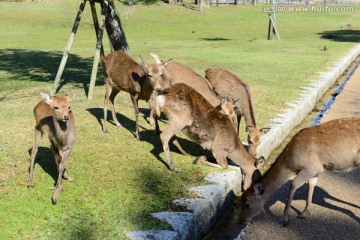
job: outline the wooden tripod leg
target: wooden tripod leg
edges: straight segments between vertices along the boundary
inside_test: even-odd
[[[62,75],[67,61],[71,46],[74,40],[76,32],[80,23],[81,18],[86,2],[86,0],[82,0],[76,17],[73,26],[72,31],[68,40],[62,59],[56,76],[54,81],[52,89],[50,93],[51,96],[55,95],[56,92],[59,85],[60,79]]]
[[[90,2],[92,14],[94,26],[95,26],[95,31],[96,37],[97,37],[99,30],[99,25],[96,11],[95,4],[94,2]],[[102,62],[104,58],[104,49],[102,43],[101,41],[101,43],[100,56]]]
[[[105,0],[100,4],[102,4],[101,23],[101,25],[98,30],[97,34],[97,38],[96,49],[94,58],[93,65],[90,82],[89,90],[88,95],[88,99],[91,100],[93,99],[93,93],[95,85],[97,72],[98,68],[99,58],[100,60],[100,54],[102,47],[102,41],[103,33],[105,22],[105,16],[108,5],[108,1],[106,0]]]

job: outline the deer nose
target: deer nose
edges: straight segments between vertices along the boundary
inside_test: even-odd
[[[160,88],[162,87],[156,87],[155,90],[157,93],[160,93],[162,89]]]
[[[64,120],[66,121],[70,120],[69,116],[64,116]]]

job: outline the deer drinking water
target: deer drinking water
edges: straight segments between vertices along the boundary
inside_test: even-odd
[[[205,78],[208,79],[211,84],[214,91],[219,97],[235,103],[235,112],[237,116],[233,122],[235,128],[239,134],[241,117],[244,116],[246,124],[246,129],[248,136],[249,152],[254,156],[256,156],[256,150],[260,142],[261,136],[269,131],[269,128],[259,128],[256,123],[255,114],[253,107],[251,92],[249,86],[246,84],[233,74],[221,68],[210,68],[205,71]]]
[[[104,113],[103,132],[109,132],[106,126],[107,118],[107,108],[110,99],[112,116],[115,125],[121,127],[121,125],[118,120],[115,113],[114,100],[117,95],[121,90],[129,93],[134,108],[136,121],[136,138],[140,141],[138,117],[140,113],[138,107],[138,100],[142,100],[149,101],[153,92],[162,89],[162,71],[169,61],[162,62],[161,64],[149,64],[142,58],[143,65],[138,64],[131,57],[124,53],[119,51],[116,51],[111,53],[104,58],[103,64],[105,71],[105,75],[106,91],[104,103]]]
[[[337,119],[312,127],[304,129],[297,133],[291,140],[279,156],[276,161],[260,180],[247,190],[242,196],[243,208],[240,217],[240,222],[245,222],[260,213],[267,199],[279,188],[289,180],[293,178],[290,188],[283,218],[285,227],[289,223],[292,199],[296,190],[305,183],[308,182],[309,186],[305,209],[298,217],[305,218],[310,214],[310,210],[314,188],[317,182],[317,177],[325,170],[344,170],[360,166],[360,118],[345,118],[343,119]]]
[[[72,150],[76,135],[74,117],[70,107],[70,103],[76,94],[72,94],[61,98],[57,97],[51,97],[49,94],[41,92],[42,100],[38,103],[34,109],[35,119],[36,117],[35,135],[35,139],[31,154],[31,162],[27,187],[33,187],[33,174],[35,159],[40,141],[44,133],[48,135],[51,145],[51,149],[54,155],[57,166],[58,176],[54,193],[52,199],[52,203],[56,205],[58,195],[62,188],[62,180],[63,176],[66,180],[73,181],[73,178],[70,177],[65,168],[66,163]],[[61,150],[62,156],[59,154]]]
[[[170,153],[169,146],[169,141],[172,140],[176,133],[181,131],[194,141],[200,144],[203,148],[211,150],[218,164],[223,168],[228,168],[228,158],[241,168],[245,176],[243,187],[245,190],[250,184],[254,180],[261,175],[257,168],[264,162],[263,157],[257,160],[247,152],[240,141],[236,132],[227,116],[221,113],[217,110],[199,93],[185,84],[174,84],[158,93],[156,100],[157,111],[162,110],[169,120],[167,128],[160,134],[160,136],[169,166],[170,170],[177,172],[181,170],[175,166]],[[199,157],[197,163],[212,166],[216,165],[203,160],[206,157]]]

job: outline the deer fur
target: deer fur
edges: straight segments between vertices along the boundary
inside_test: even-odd
[[[252,218],[261,212],[266,201],[273,193],[290,179],[292,180],[284,213],[283,221],[285,226],[289,224],[290,218],[291,204],[295,191],[306,182],[308,182],[308,194],[304,211],[298,217],[305,218],[310,214],[310,210],[314,188],[317,182],[317,177],[325,170],[342,170],[349,169],[360,166],[360,118],[345,118],[341,119],[337,119],[312,127],[304,129],[297,133],[291,140],[279,156],[276,161],[260,180],[245,192],[242,197],[243,206],[239,221],[244,222]]]
[[[138,107],[138,100],[142,100],[149,101],[153,92],[162,89],[162,72],[168,61],[163,62],[160,64],[149,64],[142,58],[142,65],[139,64],[128,55],[120,51],[115,51],[104,57],[103,64],[105,71],[105,77],[106,91],[104,103],[104,113],[103,132],[109,132],[106,126],[107,118],[107,109],[110,99],[112,116],[115,125],[121,127],[121,125],[117,118],[115,113],[114,100],[116,96],[121,90],[129,93],[134,108],[136,121],[136,138],[140,141],[138,117],[140,113]]]
[[[182,83],[187,85],[191,87],[198,92],[214,107],[219,107],[220,105],[221,99],[216,96],[209,81],[198,74],[193,70],[189,67],[175,61],[171,61],[167,66],[164,72],[165,81],[164,86],[166,88],[173,84]],[[158,55],[151,53],[151,55],[159,65],[164,62]]]
[[[245,176],[243,188],[247,188],[253,180],[260,176],[260,171],[256,168],[264,162],[263,158],[257,160],[247,152],[240,141],[236,132],[227,116],[221,113],[216,109],[199,93],[187,85],[182,83],[171,85],[170,87],[159,92],[156,99],[157,109],[161,109],[169,119],[167,128],[160,134],[160,136],[169,166],[170,170],[178,172],[181,170],[175,166],[170,153],[169,147],[169,143],[177,133],[181,131],[194,141],[200,144],[203,148],[211,150],[213,155],[221,168],[228,168],[228,158],[241,168]],[[212,166],[216,165],[206,161],[206,158],[203,156],[198,158],[197,163]]]
[[[256,150],[259,144],[262,135],[269,131],[269,128],[259,128],[256,123],[255,114],[253,106],[251,92],[249,86],[238,78],[238,77],[222,68],[210,68],[205,71],[205,78],[209,80],[215,93],[222,99],[226,99],[235,103],[235,107],[234,107],[237,117],[233,119],[234,126],[238,133],[240,128],[240,122],[243,115],[246,123],[246,129],[248,136],[249,152],[254,156],[256,156]]]
[[[51,149],[54,155],[57,166],[58,173],[58,177],[54,193],[52,199],[52,203],[56,205],[58,195],[62,188],[62,177],[70,181],[75,181],[67,172],[65,165],[73,148],[76,136],[74,115],[71,110],[70,103],[76,94],[72,94],[61,98],[59,97],[51,97],[48,93],[40,92],[42,99],[34,109],[34,113],[36,121],[35,132],[35,139],[31,154],[31,161],[27,187],[33,187],[33,174],[35,159],[40,141],[44,133],[47,134],[51,144]]]

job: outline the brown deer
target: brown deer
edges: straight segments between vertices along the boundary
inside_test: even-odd
[[[296,190],[305,183],[308,182],[308,194],[304,211],[298,217],[305,218],[309,215],[314,188],[317,182],[317,177],[325,170],[343,170],[360,166],[360,118],[345,118],[333,120],[313,127],[304,129],[296,134],[287,145],[271,168],[267,171],[263,177],[243,194],[242,199],[242,211],[240,215],[240,221],[245,222],[261,212],[266,200],[279,188],[290,179],[292,179],[287,201],[284,212],[284,225],[288,225],[290,218],[291,202]]]
[[[200,144],[203,148],[211,150],[218,164],[223,168],[227,168],[228,164],[227,157],[241,168],[245,176],[243,185],[244,189],[248,187],[252,180],[260,176],[258,168],[264,161],[263,157],[257,160],[247,152],[240,141],[236,132],[227,116],[221,113],[217,110],[199,93],[186,84],[174,84],[158,93],[156,100],[158,114],[160,109],[164,112],[168,119],[168,126],[160,135],[160,136],[169,166],[170,170],[178,172],[181,170],[174,165],[169,148],[169,143],[177,133],[181,131],[194,141]],[[203,156],[198,158],[197,163],[211,166],[215,166],[205,160],[207,159]]]
[[[269,128],[259,128],[256,123],[255,114],[253,107],[252,100],[251,92],[249,86],[242,81],[235,75],[221,68],[210,68],[205,71],[205,78],[209,80],[215,93],[221,98],[226,99],[235,103],[235,112],[237,116],[233,121],[235,128],[239,134],[241,117],[244,116],[246,124],[246,129],[248,136],[249,152],[254,156],[256,156],[256,149],[260,142],[260,139],[262,135],[269,131]]]
[[[166,67],[163,72],[163,77],[164,89],[171,85],[179,83],[183,83],[191,87],[198,92],[214,107],[226,114],[228,113],[223,110],[230,110],[230,108],[224,109],[222,108],[225,107],[221,105],[221,99],[215,94],[209,81],[198,74],[190,68],[180,63],[173,61],[171,61]],[[150,123],[155,122],[156,126],[156,131],[159,135],[160,133],[159,127],[157,123],[157,116],[153,110],[150,114]],[[155,60],[157,64],[163,64],[164,62],[158,55],[152,53],[150,54]],[[237,120],[235,118],[229,117],[231,121]],[[155,105],[155,103],[151,103],[152,99],[149,105]],[[155,118],[155,121],[152,119]]]
[[[115,125],[121,127],[121,125],[116,116],[114,105],[114,100],[117,94],[122,90],[129,93],[134,108],[136,121],[136,138],[140,141],[138,117],[140,113],[138,107],[138,100],[143,100],[148,101],[154,92],[162,89],[162,72],[168,61],[163,62],[160,64],[149,64],[141,57],[143,66],[139,64],[128,55],[120,51],[114,51],[104,58],[103,64],[105,71],[105,75],[106,91],[104,103],[104,113],[103,132],[109,132],[106,126],[107,118],[107,108],[110,99],[112,116]]]
[[[220,105],[221,99],[216,96],[209,81],[198,74],[190,68],[180,63],[174,61],[170,61],[172,62],[168,63],[166,68],[164,71],[164,76],[167,78],[165,88],[171,85],[179,83],[183,83],[191,87],[198,92],[214,107],[219,107]],[[151,53],[151,55],[159,65],[165,62],[160,59],[158,55]]]
[[[44,133],[48,135],[51,145],[51,149],[54,155],[57,166],[58,176],[54,193],[52,199],[52,203],[56,205],[58,195],[62,188],[62,177],[70,181],[74,181],[67,172],[65,165],[73,148],[76,135],[74,117],[70,107],[70,103],[76,94],[72,94],[61,98],[59,97],[51,97],[48,93],[40,92],[42,99],[34,109],[35,119],[36,117],[35,135],[35,139],[31,154],[31,162],[27,187],[33,187],[33,174],[35,159],[40,141]],[[62,154],[60,156],[60,150]]]

